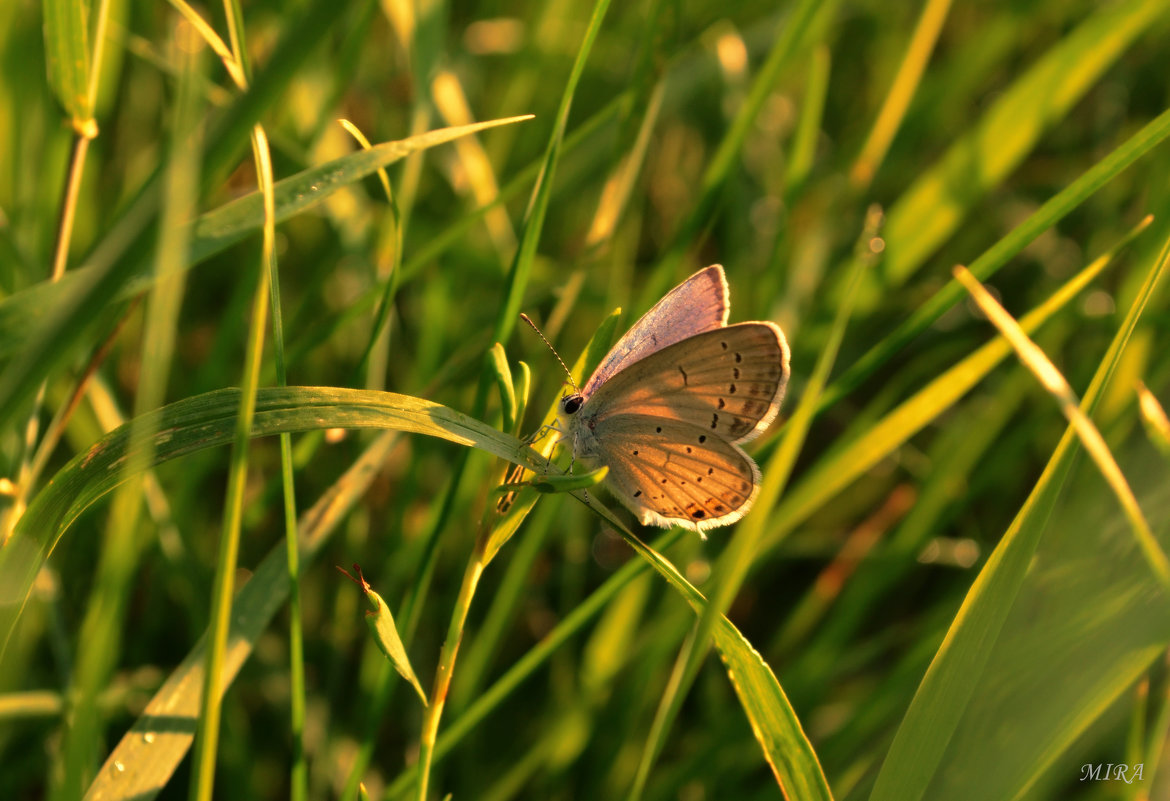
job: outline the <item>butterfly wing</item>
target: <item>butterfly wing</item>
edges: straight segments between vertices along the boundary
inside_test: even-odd
[[[712,265],[697,272],[666,295],[651,309],[638,320],[610,351],[585,385],[583,395],[587,398],[612,376],[627,366],[662,348],[704,331],[719,328],[725,325],[729,309],[728,289],[723,269],[720,265]]]
[[[606,484],[616,497],[635,513],[643,524],[667,527],[677,524],[695,526],[700,530],[726,525],[741,519],[748,511],[758,491],[760,476],[758,465],[737,446],[707,433],[704,428],[685,422],[642,415],[625,414],[611,417],[599,423],[594,433],[605,446],[605,462],[609,468]]]
[[[716,438],[736,442],[749,441],[763,431],[777,416],[789,374],[789,350],[781,329],[771,322],[746,322],[701,333],[650,354],[610,378],[589,397],[578,414],[580,424],[590,427],[605,449],[605,440],[598,429],[608,420],[627,415],[637,415],[688,423],[711,440]]]

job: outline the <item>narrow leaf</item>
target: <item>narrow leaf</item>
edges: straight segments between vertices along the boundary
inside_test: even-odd
[[[995,102],[972,131],[950,147],[937,166],[925,173],[890,209],[886,235],[889,247],[885,265],[888,278],[895,284],[903,283],[952,234],[981,197],[1004,178],[1032,150],[1043,133],[1058,121],[1125,51],[1129,43],[1145,31],[1166,8],[1162,0],[1129,0],[1105,5],[1059,42]]]
[[[72,124],[78,134],[91,138],[96,135],[96,124],[93,119],[93,109],[89,93],[90,75],[90,56],[88,40],[89,4],[86,0],[44,0],[44,30],[49,82],[60,103],[71,118]]]
[[[72,271],[54,286],[44,282],[0,301],[0,359],[12,358],[0,375],[0,421],[7,420],[57,364],[66,359],[110,301],[131,296],[143,290],[151,280],[145,273],[118,270],[114,262]],[[450,129],[443,129],[353,153],[274,184],[276,222],[282,221],[317,204],[337,190],[413,153],[473,132],[530,118],[514,117]],[[257,191],[201,216],[194,224],[186,267],[234,243],[261,227],[263,220],[263,199]]]
[[[871,795],[871,801],[916,801],[923,797],[952,739],[1032,562],[1046,524],[1078,452],[1078,437],[1070,424],[1025,503],[975,581],[913,699],[883,763]],[[1165,254],[1158,257],[1098,368],[1079,406],[1086,415],[1092,414],[1165,267]]]
[[[411,665],[404,645],[399,634],[392,614],[381,596],[373,590],[364,577],[359,565],[355,563],[353,567],[356,577],[340,567],[336,569],[360,587],[372,609],[365,613],[365,619],[378,647],[401,676],[408,681],[416,691],[424,706],[428,705],[427,697]]]
[[[85,801],[103,801],[107,799],[132,799],[147,801],[162,791],[191,747],[198,713],[205,661],[206,638],[202,638],[150,699],[143,712],[112,750],[84,797]],[[239,590],[232,603],[232,629],[221,691],[225,693],[261,636],[288,596],[290,582],[284,544],[280,542],[268,552],[248,581]],[[305,565],[310,563],[380,472],[397,438],[393,431],[378,437],[343,475],[301,517],[299,524],[301,556]]]

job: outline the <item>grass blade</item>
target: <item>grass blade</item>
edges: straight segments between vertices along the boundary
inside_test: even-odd
[[[1170,135],[1170,109],[1161,114],[1045,203],[1025,220],[971,263],[969,269],[979,280],[986,280],[1021,252],[1029,244]],[[961,300],[964,291],[957,282],[951,281],[913,311],[906,320],[869,350],[844,372],[827,390],[820,406],[820,411],[830,408],[855,389],[893,356]]]
[[[124,276],[111,265],[78,269],[53,286],[41,284],[0,301],[0,357],[11,357],[0,376],[0,421],[7,419],[33,392],[37,382],[71,354],[71,344],[79,341],[110,300],[139,292],[149,283],[140,277]],[[312,207],[337,190],[413,153],[479,130],[531,118],[514,117],[453,129],[443,129],[357,152],[283,180],[274,185],[277,223]],[[263,219],[261,194],[253,193],[201,216],[193,226],[188,266],[236,242],[260,227]]]
[[[774,519],[781,521],[768,534],[762,547],[766,549],[774,546],[816,510],[958,401],[1010,354],[1010,345],[997,339],[983,346],[953,366],[871,426],[861,436],[822,459],[778,505]],[[1021,326],[1027,331],[1032,332],[1063,308],[1115,259],[1116,249],[1112,249],[1094,261],[1021,319]]]
[[[1128,43],[1144,32],[1166,8],[1159,0],[1132,0],[1102,7],[1056,45],[1002,95],[970,134],[954,144],[934,169],[925,173],[890,209],[886,233],[889,249],[884,265],[888,281],[895,286],[903,284],[952,233],[978,200],[1009,173],[1037,143],[1042,133],[1062,117],[1114,61],[1124,53]]]
[[[89,3],[75,0],[44,0],[44,34],[50,84],[59,101],[66,111],[76,132],[85,138],[93,138],[96,134],[96,122],[93,117],[93,99],[90,93],[90,54],[88,42]]]
[[[972,693],[1031,562],[1047,520],[1071,468],[1078,439],[1071,425],[1066,431],[1038,482],[971,588],[942,645],[931,664],[897,732],[870,797],[872,801],[915,801],[922,797],[968,704]],[[1165,266],[1163,255],[1151,268],[1142,287],[1099,366],[1081,402],[1081,410],[1091,415],[1118,363]]]
[[[1075,395],[1067,381],[1057,368],[991,295],[965,268],[955,267],[956,278],[965,286],[988,317],[1012,346],[1021,360],[1057,401],[1072,427],[1114,491],[1130,523],[1152,571],[1170,595],[1170,563],[1155,538],[1132,490],[1096,426],[1079,408]],[[1170,248],[1165,253],[1170,256]]]
[[[507,460],[539,470],[545,466],[545,460],[514,437],[437,403],[393,393],[333,388],[259,388],[251,431],[253,437],[335,428],[386,429],[425,434],[486,451]],[[83,511],[127,478],[119,471],[110,468],[136,456],[129,443],[131,420],[70,461],[34,499],[15,530],[12,540],[0,553],[0,637],[6,642],[32,585],[32,581],[67,528]],[[135,420],[156,430],[151,466],[210,447],[227,444],[235,438],[241,390],[231,389],[206,393],[177,402]]]
[[[156,692],[140,716],[113,749],[84,796],[85,801],[114,798],[152,799],[164,788],[188,752],[194,738],[206,660],[206,638],[201,639]],[[273,546],[246,584],[241,587],[232,604],[232,628],[223,673],[224,693],[251,653],[264,630],[285,602],[290,583],[284,546]],[[384,467],[388,455],[399,437],[391,430],[378,437],[352,465],[299,520],[300,552],[304,566],[311,563],[332,534]]]

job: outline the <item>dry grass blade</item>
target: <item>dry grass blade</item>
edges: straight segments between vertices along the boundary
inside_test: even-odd
[[[1119,500],[1151,568],[1165,589],[1170,593],[1170,562],[1159,545],[1125,477],[1096,426],[1080,407],[1075,394],[1064,377],[1042,350],[1033,342],[1014,319],[965,267],[955,266],[954,275],[970,293],[984,313],[1009,342],[1023,363],[1056,399],[1062,410]]]

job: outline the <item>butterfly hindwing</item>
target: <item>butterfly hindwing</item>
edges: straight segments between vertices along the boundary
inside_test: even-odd
[[[681,523],[704,529],[728,524],[741,518],[750,508],[759,486],[758,466],[737,446],[709,433],[704,428],[680,421],[640,415],[618,415],[599,422],[595,434],[605,444],[609,471],[606,484],[622,502],[638,515],[642,523],[665,526]]]
[[[779,410],[789,372],[789,352],[780,327],[768,322],[748,322],[711,330],[658,350],[614,375],[587,398],[580,416],[597,424],[612,417],[631,414],[683,421],[733,442],[749,441],[772,422]]]

